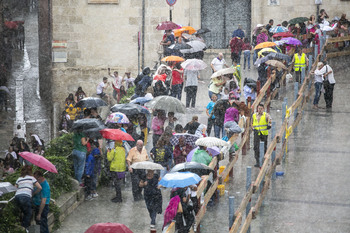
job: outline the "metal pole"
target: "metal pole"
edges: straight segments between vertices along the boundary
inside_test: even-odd
[[[313,61],[312,56],[313,55],[309,55],[309,60],[308,73],[311,71],[312,65],[313,62],[311,61]]]
[[[301,70],[301,85],[304,81],[305,77],[305,67],[302,67]]]
[[[145,47],[144,49],[145,45],[145,0],[142,0],[142,54],[141,67],[142,71],[144,67],[144,61],[145,59],[144,60]]]
[[[260,142],[259,149],[259,167],[261,167],[263,163],[264,153],[265,155],[264,146],[264,142]]]
[[[288,101],[287,97],[285,97],[283,102],[282,105],[282,124],[285,119],[286,115],[286,109]],[[285,137],[286,133],[284,132],[282,139],[282,145],[285,141]],[[285,158],[285,152],[283,152],[284,154],[283,153],[283,158]]]
[[[172,20],[172,7],[170,5],[169,12],[169,18],[171,22]]]
[[[299,87],[299,83],[297,82],[295,82],[294,87],[294,101],[296,101],[298,97]],[[298,111],[297,107],[294,112],[294,121],[297,117]],[[294,132],[297,133],[297,127],[295,127]]]
[[[318,45],[316,44],[314,44],[314,56],[315,62],[317,60],[318,50]]]
[[[276,123],[277,122],[273,121],[271,127],[271,138],[273,139],[275,137],[276,131]],[[275,149],[277,148],[275,148],[272,153],[271,159],[272,165],[275,161],[276,152]],[[274,170],[272,176],[273,181],[275,178],[275,170]]]
[[[230,196],[229,199],[229,228],[230,230],[232,226],[234,221],[234,201],[235,197],[234,196]]]
[[[251,172],[252,168],[251,166],[247,166],[246,171],[247,175],[246,180],[246,191],[248,191],[251,185],[252,180],[251,179]],[[246,208],[246,215],[247,217],[249,213],[251,208],[251,201],[249,201]],[[250,233],[250,227],[249,227],[247,232]]]

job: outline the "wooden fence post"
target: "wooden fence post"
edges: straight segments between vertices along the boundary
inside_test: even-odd
[[[317,60],[318,50],[318,45],[316,44],[314,44],[314,56],[315,62]]]
[[[246,171],[247,175],[246,180],[246,191],[248,191],[251,185],[252,180],[251,179],[251,172],[252,168],[251,166],[247,166]],[[246,215],[247,217],[249,213],[251,208],[251,200],[249,200],[248,204],[247,202],[246,211]],[[250,227],[249,227],[247,232],[250,233]]]
[[[261,88],[260,84],[260,80],[257,80],[257,84],[256,82],[257,86],[257,91],[256,95],[258,96]],[[253,110],[254,112],[254,109]]]
[[[229,228],[230,230],[232,226],[235,219],[234,220],[234,215],[235,211],[234,210],[234,202],[235,198],[234,196],[230,196],[229,199]]]
[[[294,85],[294,100],[295,102],[298,98],[299,87],[299,83],[297,82],[295,82]],[[294,112],[294,121],[297,117],[297,113],[298,115],[297,107]],[[295,127],[294,132],[295,133],[297,133],[297,127]]]

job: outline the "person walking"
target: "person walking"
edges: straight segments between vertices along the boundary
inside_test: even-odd
[[[82,182],[82,178],[84,170],[86,157],[87,149],[86,145],[87,145],[89,139],[88,139],[82,132],[78,131],[73,133],[73,153],[72,151],[73,162],[75,175],[75,179],[79,182],[80,186],[83,186]]]
[[[135,169],[135,170],[131,168],[131,165],[138,162],[147,161],[149,160],[149,156],[148,156],[146,148],[145,148],[142,140],[138,140],[135,147],[131,148],[126,159],[128,165],[128,169],[131,174],[132,186],[132,191],[134,199],[134,201],[138,201],[142,200],[142,189],[139,185],[140,180],[145,173],[146,172],[142,169]]]
[[[209,138],[211,131],[214,124],[215,118],[216,117],[212,114],[211,113],[214,107],[217,100],[217,96],[214,94],[213,93],[211,100],[208,104],[206,108],[206,113],[208,117],[207,130],[207,134]]]
[[[146,175],[142,177],[141,182],[140,180],[139,186],[144,189],[144,198],[146,205],[148,211],[151,219],[150,227],[151,229],[155,229],[156,219],[156,215],[162,213],[162,196],[161,191],[158,186],[158,181],[159,183],[160,178],[158,174],[155,174],[153,170],[148,170]]]
[[[165,112],[162,110],[158,110],[157,112],[157,116],[156,116],[153,118],[151,127],[153,131],[153,135],[152,137],[153,143],[153,147],[155,147],[157,143],[157,142],[161,136],[164,132],[164,124],[167,118],[166,119]]]
[[[179,99],[180,101],[181,99],[183,84],[183,75],[184,71],[180,63],[176,63],[172,71],[171,96]]]
[[[318,105],[321,94],[321,91],[323,83],[323,78],[321,72],[311,72],[311,74],[314,74],[314,79],[315,91],[315,95],[313,103],[313,109],[318,109]],[[317,65],[317,70],[321,70],[323,66],[323,64],[322,62],[318,62]]]
[[[200,79],[200,75],[198,70],[191,70],[185,69],[184,74],[185,83],[186,101],[186,108],[190,108],[190,106],[193,108],[195,108],[196,99],[198,84],[198,79]]]
[[[230,44],[231,52],[231,56],[232,64],[240,64],[240,61],[242,48],[244,44],[242,40],[242,38],[238,37],[233,37],[230,41],[229,46]]]
[[[303,67],[305,70],[308,65],[308,61],[309,62],[307,57],[305,53],[303,52],[301,48],[298,48],[297,53],[294,54],[293,58],[292,63],[294,67],[295,77],[295,82],[301,83],[301,75]],[[305,71],[306,73],[306,70]]]
[[[20,176],[16,181],[15,187],[17,188],[14,201],[19,208],[23,214],[22,222],[22,226],[27,229],[30,225],[31,220],[32,216],[32,195],[36,195],[37,194],[42,190],[41,186],[33,176],[32,171],[32,167],[27,165],[26,165],[22,167]],[[34,185],[37,189],[33,192]]]
[[[126,164],[125,153],[125,149],[123,146],[123,142],[121,141],[115,141],[114,146],[115,148],[112,150],[109,148],[107,152],[107,158],[110,163],[110,169],[111,175],[116,192],[116,197],[110,200],[115,203],[122,202],[121,181],[125,178]]]
[[[242,48],[244,56],[244,71],[246,67],[246,62],[247,64],[248,70],[250,70],[250,59],[252,47],[248,38],[244,38],[244,43]]]
[[[175,165],[181,163],[186,162],[186,159],[189,152],[193,149],[192,146],[187,143],[185,137],[181,137],[180,136],[178,145],[175,146],[174,149],[173,153],[174,157],[174,161]]]
[[[265,112],[264,111],[264,106],[261,102],[258,106],[258,112],[254,113],[253,115],[252,128],[254,132],[254,151],[256,162],[255,167],[259,167],[261,166],[260,161],[260,141],[264,142],[264,153],[266,153],[267,148],[268,134],[268,130],[271,126],[271,118],[269,114]]]
[[[160,171],[160,178],[164,178],[163,177],[167,172],[169,169],[169,160],[173,159],[172,158],[172,152],[168,146],[166,145],[166,141],[162,138],[160,138],[157,143],[156,147],[153,147],[150,153],[150,156],[154,162],[159,164],[165,169],[161,170]]]
[[[223,56],[223,53],[219,53],[218,56],[211,61],[211,66],[213,73],[222,69],[225,67],[228,68],[227,64]]]
[[[323,75],[323,85],[325,90],[324,97],[326,104],[326,109],[330,110],[332,108],[333,96],[334,87],[336,82],[334,78],[333,69],[325,62],[324,61],[322,66],[321,64],[315,71],[315,75]]]
[[[50,198],[51,194],[50,190],[50,186],[46,179],[44,177],[42,172],[38,170],[34,172],[34,176],[37,181],[38,181],[42,188],[40,192],[33,197],[33,201],[35,209],[35,216],[36,224],[41,226],[40,227],[40,233],[49,233],[48,221],[47,216],[48,218],[49,208]]]

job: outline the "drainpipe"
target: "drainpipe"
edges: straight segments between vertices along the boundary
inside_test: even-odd
[[[142,54],[141,67],[143,71],[144,65],[144,52],[145,48],[144,50],[145,40],[145,0],[142,0]]]

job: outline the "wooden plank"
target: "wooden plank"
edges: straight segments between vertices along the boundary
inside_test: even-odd
[[[204,216],[206,212],[206,206],[204,205],[203,204],[195,217],[197,225],[199,225],[199,221],[197,220],[201,220]]]
[[[242,222],[242,215],[240,212],[235,219],[235,220],[229,232],[230,233],[237,233]]]
[[[266,176],[265,181],[262,191],[259,196],[257,201],[254,207],[254,211],[251,213],[253,214],[252,216],[254,220],[255,218],[258,213],[264,199],[266,195],[269,188],[271,177],[267,177]]]
[[[281,137],[282,139],[284,133],[286,129],[286,127],[288,123],[288,119],[285,118],[284,122],[283,122],[279,132],[276,134],[276,139],[278,144],[281,140]]]
[[[251,186],[246,193],[244,197],[239,206],[234,215],[236,219],[239,215],[240,214],[244,213],[245,209],[246,209],[247,205],[250,201],[253,193],[253,187]]]
[[[218,161],[217,156],[215,156],[212,160],[209,165],[210,168],[214,169],[215,168],[217,164],[217,159]]]
[[[350,40],[350,35],[349,36],[337,37],[329,38],[328,37],[327,42],[330,43],[342,42]]]
[[[204,191],[207,186],[207,181],[209,177],[208,175],[204,176],[201,177],[203,177],[199,185],[198,184],[197,193],[197,198],[199,198],[200,197],[202,192]]]
[[[175,233],[175,222],[171,222],[171,223],[166,231],[166,233]]]
[[[205,205],[206,206],[215,192],[216,192],[217,187],[219,183],[219,179],[215,179],[214,183],[212,184],[207,192],[204,197],[204,201],[203,205]]]
[[[250,211],[246,218],[244,222],[241,230],[240,233],[246,233],[248,230],[250,226],[252,219],[252,211],[254,210],[254,206]]]
[[[267,90],[271,84],[271,78],[269,78],[265,84],[261,89],[259,93],[259,94],[255,100],[252,105],[252,109],[254,110],[259,103],[260,103],[264,96]]]
[[[350,50],[346,50],[344,51],[337,52],[327,53],[326,55],[327,59],[330,58],[338,57],[341,56],[345,56],[350,55]]]

